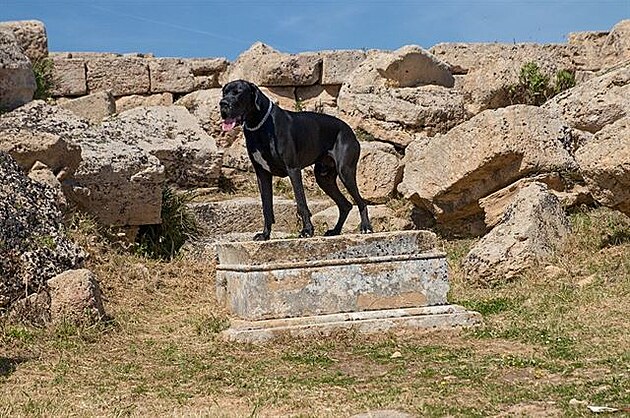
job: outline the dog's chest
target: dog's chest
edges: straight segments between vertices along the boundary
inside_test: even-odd
[[[248,152],[251,160],[256,163],[265,170],[275,175],[283,176],[286,175],[286,168],[278,154],[275,148],[275,141],[271,138],[264,138],[262,141],[259,136],[256,138],[245,138],[247,139],[246,143]]]

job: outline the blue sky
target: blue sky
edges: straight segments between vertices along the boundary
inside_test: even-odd
[[[549,43],[564,42],[568,33],[587,30],[608,30],[620,20],[630,18],[630,0],[435,0],[431,1],[327,0],[216,1],[186,0],[0,0],[0,20],[40,19],[46,24],[50,51],[151,52],[158,56],[195,57],[225,57],[232,60],[256,41],[262,41],[284,52],[297,52],[330,49],[360,49],[365,48],[394,49],[406,44],[416,44],[428,48],[439,42],[529,42]]]

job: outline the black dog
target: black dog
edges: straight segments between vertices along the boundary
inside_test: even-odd
[[[352,205],[339,190],[336,179],[338,175],[359,209],[361,218],[360,233],[367,233],[372,231],[365,202],[360,195],[356,183],[356,172],[360,151],[360,145],[351,128],[344,122],[333,116],[311,112],[293,112],[281,109],[262,93],[255,84],[238,79],[223,86],[223,97],[219,103],[223,124],[223,130],[229,131],[239,124],[243,124],[247,150],[255,171],[262,200],[264,223],[263,232],[255,235],[254,240],[268,240],[274,220],[272,200],[272,176],[289,177],[294,191],[298,212],[304,225],[299,237],[312,237],[314,230],[303,187],[301,172],[303,168],[315,164],[314,171],[317,183],[338,206],[339,218],[335,227],[327,231],[325,235],[339,235],[351,209]]]

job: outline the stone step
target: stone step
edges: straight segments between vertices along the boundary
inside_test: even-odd
[[[289,318],[255,321],[248,321],[236,320],[231,322],[231,327],[222,333],[222,337],[227,340],[246,343],[262,343],[282,336],[301,337],[328,336],[340,332],[356,332],[366,334],[392,332],[400,330],[441,330],[459,327],[467,327],[479,325],[482,321],[481,315],[457,305],[444,305],[415,308],[397,309],[331,314],[296,318]]]
[[[204,234],[210,236],[217,236],[234,233],[249,233],[253,234],[262,231],[263,223],[261,202],[259,197],[241,197],[227,200],[211,202],[199,202],[187,204],[204,230]],[[274,213],[276,222],[273,226],[273,231],[297,234],[301,229],[301,222],[297,215],[295,201],[286,198],[274,197]],[[312,199],[307,202],[312,213],[316,213],[335,204],[329,199]]]

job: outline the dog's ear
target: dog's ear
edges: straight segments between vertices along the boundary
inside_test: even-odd
[[[264,103],[263,94],[258,87],[254,84],[250,82],[249,83],[250,87],[253,93],[254,98],[253,96],[255,106],[258,111],[261,111],[264,107]]]

